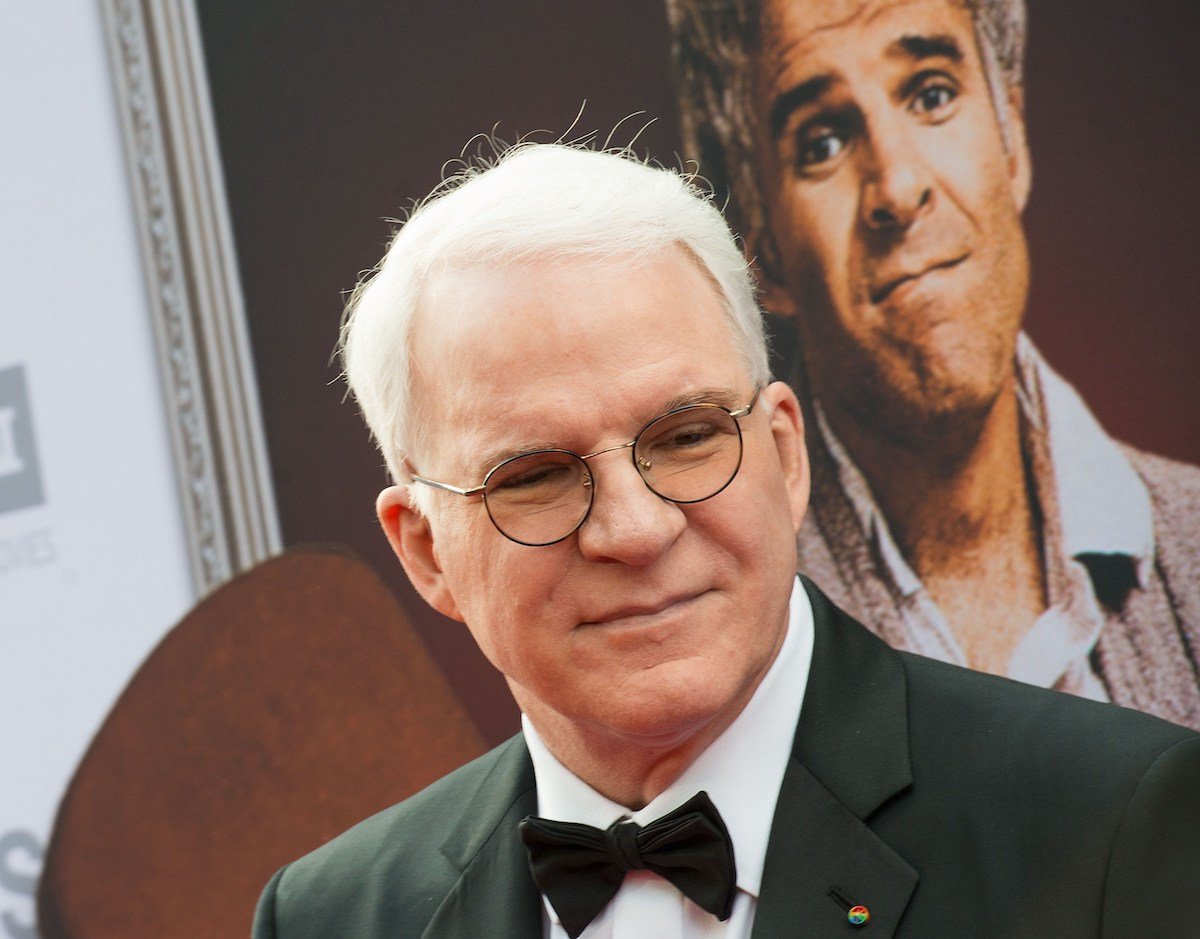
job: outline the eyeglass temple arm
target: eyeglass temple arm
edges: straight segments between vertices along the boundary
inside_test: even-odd
[[[763,389],[761,386],[755,393],[752,399],[747,405],[735,411],[728,412],[733,419],[738,419],[751,413],[759,398]]]
[[[430,479],[416,474],[412,474],[411,478],[414,482],[418,482],[432,487],[455,493],[464,496],[470,496],[484,491],[485,487],[481,486],[466,489]]]

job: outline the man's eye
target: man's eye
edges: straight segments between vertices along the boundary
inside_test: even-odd
[[[656,441],[655,446],[675,450],[682,450],[703,445],[717,433],[717,428],[711,424],[696,422],[674,430],[664,440]]]
[[[669,467],[679,468],[708,460],[720,450],[728,440],[721,427],[711,421],[693,419],[683,424],[664,428],[647,439],[640,440],[635,456],[647,468],[653,465],[659,472],[670,471]]]
[[[494,491],[503,490],[514,490],[562,486],[572,474],[572,466],[552,461],[551,463],[524,463],[508,468],[505,472],[497,473],[489,482],[489,489]]]
[[[846,144],[844,138],[830,128],[819,128],[804,134],[800,137],[797,158],[798,165],[805,167],[813,167],[834,159],[844,148]]]
[[[914,113],[926,115],[935,115],[956,99],[958,95],[957,89],[942,83],[927,85],[918,90],[914,97],[910,106]]]

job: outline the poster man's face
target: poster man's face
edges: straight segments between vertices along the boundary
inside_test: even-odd
[[[1011,358],[1027,295],[1027,253],[1020,218],[1030,183],[1019,100],[1006,101],[1011,138],[1006,145],[986,79],[968,10],[946,0],[767,0],[764,42],[756,73],[760,169],[769,226],[778,254],[778,270],[766,272],[767,307],[798,316],[810,380],[828,411],[903,437],[906,430],[938,428],[937,418],[984,414],[1012,372]]]

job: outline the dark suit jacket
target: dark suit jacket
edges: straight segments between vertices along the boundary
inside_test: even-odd
[[[814,606],[815,646],[808,687],[772,830],[753,936],[851,936],[845,903],[864,903],[872,913],[866,937],[1139,937],[1200,935],[1200,735],[1139,713],[1069,697],[891,650],[806,582]],[[385,937],[536,939],[542,935],[540,901],[515,826],[536,808],[535,780],[527,749],[518,736],[398,806],[386,810],[279,872],[265,889],[255,921],[255,939],[363,939]]]

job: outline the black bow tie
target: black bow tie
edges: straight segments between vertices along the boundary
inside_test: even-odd
[[[705,792],[701,792],[674,811],[643,827],[629,821],[618,821],[603,831],[586,825],[528,816],[519,825],[520,836],[527,847],[534,881],[553,906],[570,938],[576,939],[619,890],[626,872],[645,868],[665,878],[697,904],[723,921],[730,917],[735,892],[736,872],[731,839],[717,810]]]

